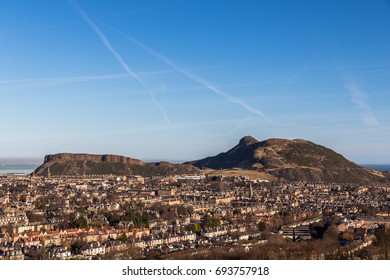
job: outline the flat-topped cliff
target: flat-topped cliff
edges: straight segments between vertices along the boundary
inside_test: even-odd
[[[175,174],[199,174],[199,169],[189,164],[174,164],[167,162],[144,162],[141,160],[123,156],[107,154],[103,155],[95,154],[86,154],[82,153],[78,154],[68,153],[57,153],[59,154],[46,155],[44,159],[44,163],[34,171],[34,174],[38,176],[48,176],[49,174],[53,176],[64,175],[100,175],[104,174],[123,175],[159,176],[167,176]]]

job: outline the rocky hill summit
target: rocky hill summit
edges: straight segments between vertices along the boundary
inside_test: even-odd
[[[326,147],[311,142],[306,140],[298,139],[291,140],[285,139],[276,139],[276,138],[260,141],[250,136],[245,136],[240,140],[238,144],[228,151],[214,156],[190,162],[187,162],[199,168],[224,169],[238,168],[259,171],[268,173],[279,179],[291,181],[327,182],[354,183],[373,182],[385,180],[384,174],[380,172],[364,168],[348,160],[341,155]]]

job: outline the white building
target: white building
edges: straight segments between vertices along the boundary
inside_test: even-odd
[[[95,242],[84,246],[80,249],[82,255],[88,256],[92,256],[101,255],[105,254],[105,245],[101,245],[99,242]]]

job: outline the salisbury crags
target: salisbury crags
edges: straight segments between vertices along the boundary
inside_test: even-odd
[[[106,155],[86,154],[82,154],[62,153],[58,153],[60,154],[46,155],[44,159],[44,163],[48,163],[52,161],[56,161],[77,160],[84,161],[105,162],[118,163],[137,164],[144,165],[142,164],[146,164],[140,160],[128,157],[121,156],[117,155]]]
[[[37,168],[34,173],[39,176],[46,176],[50,173],[52,175],[80,175],[103,174],[126,175],[159,176],[165,176],[175,174],[199,174],[199,169],[191,165],[185,164],[174,164],[167,162],[161,162],[147,163],[137,159],[116,155],[77,154],[67,153],[58,153],[60,154],[46,155],[45,157],[43,165]]]

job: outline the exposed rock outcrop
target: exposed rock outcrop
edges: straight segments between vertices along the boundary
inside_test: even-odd
[[[198,168],[188,164],[174,164],[166,162],[161,162],[147,163],[137,159],[116,155],[77,154],[67,153],[58,153],[60,154],[46,155],[45,157],[43,165],[37,168],[34,173],[39,176],[57,175],[83,175],[102,174],[125,175],[159,176],[166,176],[176,174],[197,174],[200,172]]]
[[[348,183],[384,181],[386,178],[383,173],[364,168],[346,159],[341,155],[326,147],[305,140],[297,139],[293,140],[281,139],[270,139],[263,141],[259,141],[250,136],[246,136],[239,141],[238,145],[226,152],[221,153],[215,156],[189,162],[199,168],[225,169],[236,168],[255,170],[268,173],[280,179],[292,181],[329,182],[343,182]]]

